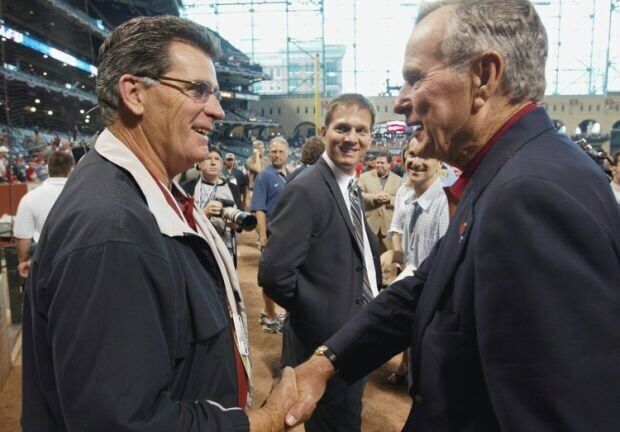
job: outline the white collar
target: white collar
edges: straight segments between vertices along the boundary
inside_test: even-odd
[[[106,128],[98,137],[95,146],[97,153],[112,163],[127,170],[137,183],[147,202],[149,209],[155,218],[162,234],[170,237],[183,236],[189,234],[197,234],[175,211],[165,198],[164,193],[157,184],[155,179],[129,148]],[[173,181],[173,186],[184,194],[180,186]]]
[[[347,190],[350,180],[354,178],[354,175],[347,174],[341,169],[335,165],[335,164],[327,154],[325,151],[322,155],[323,158],[326,162],[333,173],[337,182],[339,186],[342,190]]]
[[[430,206],[439,193],[444,193],[442,183],[439,176],[433,183],[421,196],[417,197],[414,188],[414,192],[409,202],[417,202],[423,210],[427,210]]]
[[[67,177],[50,177],[43,181],[43,184],[50,185],[65,185],[66,181],[67,181]]]

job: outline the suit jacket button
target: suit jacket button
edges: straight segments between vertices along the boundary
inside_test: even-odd
[[[421,395],[420,394],[416,394],[414,397],[415,404],[418,404],[422,403],[423,399]]]
[[[363,266],[358,266],[354,269],[358,272],[361,272],[363,270]]]
[[[363,304],[364,302],[364,301],[363,297],[359,297],[355,299],[355,303],[359,305],[359,304]]]

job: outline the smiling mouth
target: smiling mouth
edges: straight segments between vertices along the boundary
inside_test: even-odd
[[[209,131],[209,129],[197,127],[192,127],[192,130],[206,137],[208,135]]]

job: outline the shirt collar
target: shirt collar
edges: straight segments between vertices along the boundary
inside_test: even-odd
[[[325,151],[322,155],[323,158],[326,162],[334,175],[338,185],[343,190],[347,190],[350,180],[354,178],[354,175],[350,175],[346,173],[338,167],[335,164],[327,154]]]
[[[479,151],[473,159],[467,165],[463,170],[462,174],[456,182],[449,189],[450,194],[458,200],[461,198],[471,177],[486,155],[503,134],[512,126],[527,114],[537,108],[537,104],[530,102],[523,107],[505,122],[502,126]]]
[[[427,190],[423,194],[418,197],[415,195],[415,190],[409,201],[412,203],[417,202],[422,209],[426,211],[430,206],[435,198],[441,193],[443,193],[443,187],[440,179],[438,177]]]
[[[157,184],[154,178],[131,150],[127,147],[106,128],[97,139],[95,146],[96,152],[112,163],[128,171],[138,185],[146,199],[149,209],[155,218],[162,234],[170,237],[183,236],[189,234],[196,234],[168,203],[162,191]],[[172,186],[182,191],[175,181]]]
[[[42,182],[44,183],[42,184],[51,185],[65,185],[66,181],[67,181],[67,177],[50,177]]]

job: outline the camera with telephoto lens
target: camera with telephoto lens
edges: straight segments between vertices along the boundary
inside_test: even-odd
[[[223,198],[216,198],[216,200],[222,203],[223,207],[221,217],[228,222],[234,223],[240,228],[245,231],[250,231],[256,228],[257,218],[252,214],[235,208],[235,203],[231,200]]]

